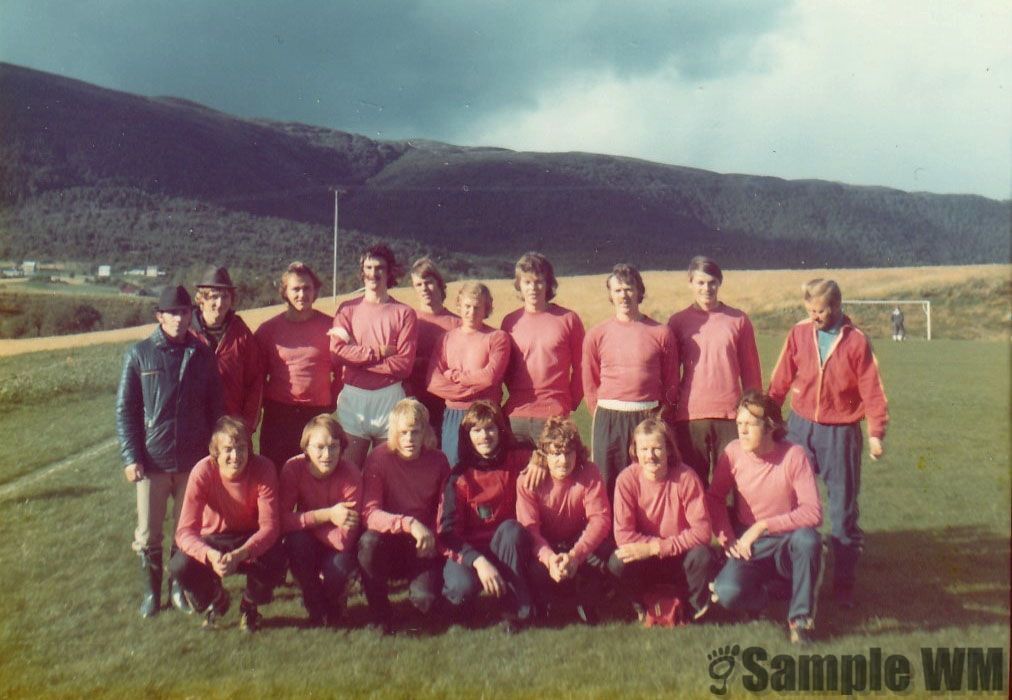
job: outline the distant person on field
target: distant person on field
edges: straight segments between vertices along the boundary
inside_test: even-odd
[[[437,442],[441,440],[443,417],[445,410],[445,400],[427,390],[427,372],[429,363],[440,339],[445,333],[459,326],[461,322],[459,317],[444,306],[446,295],[446,284],[442,274],[430,258],[424,257],[412,264],[411,273],[412,285],[418,297],[417,324],[417,350],[411,375],[408,381],[408,393],[416,398],[426,407]]]
[[[901,341],[905,340],[906,333],[905,328],[904,315],[897,305],[895,306],[891,314],[892,334],[892,339],[895,341]]]
[[[517,488],[517,519],[526,529],[532,541],[531,560],[528,566],[532,589],[539,608],[546,613],[549,607],[567,604],[575,606],[582,621],[593,626],[597,620],[597,607],[607,592],[607,563],[615,547],[611,537],[612,511],[598,468],[589,459],[589,453],[582,443],[577,426],[569,419],[553,417],[547,420],[537,443],[537,449],[532,460],[544,464],[551,476],[534,488],[520,481]]]
[[[885,453],[883,443],[888,417],[888,406],[870,341],[841,311],[842,293],[834,280],[814,279],[803,285],[804,302],[809,318],[795,325],[789,333],[771,379],[769,395],[779,406],[790,396],[791,404],[787,439],[804,447],[814,468],[824,481],[828,492],[834,559],[834,597],[842,607],[852,607],[856,570],[864,539],[862,530],[858,525],[862,442],[861,419],[867,417],[870,457],[875,461]]]
[[[341,303],[336,312],[330,332],[332,353],[344,366],[344,387],[338,400],[337,416],[350,439],[346,458],[360,468],[370,448],[387,439],[389,415],[395,404],[406,396],[403,383],[411,373],[417,349],[417,316],[413,309],[393,298],[387,289],[396,286],[400,271],[392,251],[386,245],[374,245],[364,252],[360,261],[360,271],[365,290],[363,296]]]
[[[280,479],[280,522],[292,575],[299,584],[310,626],[336,626],[343,616],[347,583],[357,570],[356,546],[360,530],[361,474],[356,467],[341,458],[347,439],[341,427],[330,414],[320,414],[308,422],[304,429],[301,442],[303,454],[292,458],[283,466]]]
[[[432,355],[428,372],[428,390],[433,394],[445,399],[447,408],[444,415],[441,448],[453,467],[458,461],[458,432],[461,421],[468,408],[478,400],[487,400],[499,407],[502,399],[502,381],[508,366],[510,354],[510,342],[506,332],[489,327],[484,321],[492,314],[492,297],[488,288],[480,282],[465,282],[457,296],[461,325],[441,336]]]
[[[436,546],[437,512],[450,471],[445,455],[435,447],[435,439],[426,407],[415,399],[405,399],[397,403],[390,415],[388,441],[371,452],[365,461],[362,515],[367,529],[360,539],[358,556],[364,590],[370,611],[370,624],[383,634],[392,631],[394,623],[388,596],[388,580],[404,578],[408,580],[408,600],[421,614],[429,613],[441,597],[443,558]]]
[[[226,415],[241,416],[252,434],[257,428],[263,395],[264,371],[259,349],[251,331],[244,320],[235,313],[236,289],[225,267],[210,266],[196,286],[197,311],[192,314],[190,331],[213,352],[221,381]]]
[[[753,326],[745,313],[721,302],[718,297],[723,280],[722,271],[715,261],[703,256],[695,256],[689,264],[689,284],[694,303],[671,316],[668,323],[678,343],[682,375],[673,417],[676,440],[683,460],[695,470],[705,485],[724,447],[736,437],[735,421],[736,407],[744,389],[761,389],[763,380]]]
[[[160,296],[155,316],[159,325],[149,337],[131,347],[126,353],[117,396],[116,425],[126,480],[136,484],[138,523],[132,548],[140,555],[144,586],[140,614],[150,618],[160,610],[163,567],[163,526],[169,498],[173,498],[173,521],[178,521],[188,474],[193,467],[205,454],[215,421],[223,414],[222,395],[214,357],[189,331],[192,309],[191,297],[182,286],[165,287]],[[191,612],[178,583],[174,580],[170,584],[171,602],[180,611]]]
[[[240,605],[240,629],[245,632],[257,631],[261,618],[257,607],[272,601],[274,588],[282,582],[286,571],[284,550],[280,538],[277,470],[268,459],[253,454],[250,436],[243,421],[226,415],[217,422],[209,447],[210,454],[197,464],[190,475],[176,533],[177,551],[171,561],[172,574],[180,581],[195,609],[205,615],[205,627],[213,627],[230,607],[230,596],[221,583],[224,577],[244,573],[247,581]]]
[[[310,267],[301,262],[292,262],[281,276],[278,290],[287,307],[283,312],[264,322],[255,333],[267,376],[264,397],[263,421],[260,436],[260,453],[271,460],[279,472],[288,459],[301,453],[300,441],[305,424],[320,413],[332,413],[340,383],[340,365],[334,361],[330,353],[328,331],[331,326],[331,318],[313,307],[322,283]]]
[[[617,264],[605,283],[616,316],[596,326],[587,333],[583,349],[583,387],[588,408],[593,417],[592,458],[601,470],[609,496],[613,497],[616,477],[628,464],[628,452],[634,430],[643,420],[656,414],[663,405],[673,403],[677,396],[679,369],[678,345],[671,330],[640,312],[639,308],[645,296],[645,287],[638,269],[626,264]]]
[[[762,611],[768,600],[766,584],[778,580],[789,583],[791,592],[788,619],[791,642],[799,643],[809,642],[813,631],[822,559],[822,543],[818,528],[822,521],[822,509],[814,473],[804,449],[785,440],[786,430],[778,405],[758,390],[748,390],[742,398],[736,419],[739,438],[728,445],[720,457],[707,494],[709,510],[717,538],[728,560],[714,581],[714,600],[729,610]],[[733,494],[733,521],[726,501]]]
[[[527,252],[516,262],[514,286],[521,298],[523,306],[504,317],[501,327],[510,337],[512,347],[505,381],[509,394],[504,410],[516,439],[534,445],[538,440],[547,419],[553,416],[565,418],[575,411],[583,397],[582,380],[582,347],[585,333],[583,323],[577,314],[552,302],[558,285],[552,264],[541,253]]]
[[[712,534],[702,483],[695,471],[681,461],[670,426],[661,417],[650,417],[636,426],[632,443],[626,455],[633,461],[618,477],[614,500],[614,534],[617,547],[609,562],[610,571],[619,581],[620,588],[630,596],[640,618],[645,618],[647,594],[658,585],[673,587],[681,601],[688,603],[687,617],[701,617],[709,607],[709,584],[713,560],[709,546]]]

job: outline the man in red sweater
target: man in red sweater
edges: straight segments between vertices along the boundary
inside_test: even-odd
[[[601,470],[609,496],[613,496],[618,473],[627,466],[632,434],[639,423],[657,413],[662,404],[673,404],[677,398],[679,359],[677,344],[670,329],[641,313],[639,307],[645,296],[645,288],[640,272],[630,265],[617,264],[606,282],[615,317],[596,326],[587,333],[583,349],[583,389],[588,408],[593,417],[592,458]]]
[[[191,332],[214,353],[222,387],[226,415],[242,417],[252,435],[257,428],[263,395],[264,369],[258,346],[251,331],[242,318],[235,313],[236,291],[226,267],[210,266],[196,286],[195,300],[198,308],[192,315]]]
[[[550,302],[556,295],[557,283],[552,264],[541,253],[527,252],[516,263],[514,285],[522,300],[523,306],[507,315],[500,326],[511,338],[510,364],[504,380],[510,394],[504,410],[515,438],[532,446],[537,442],[547,419],[553,416],[568,417],[582,401],[582,347],[585,333],[583,323],[576,313]]]
[[[279,537],[280,533],[277,472],[268,459],[253,454],[249,433],[242,421],[225,415],[216,424],[210,445],[210,455],[196,464],[189,477],[175,538],[179,550],[172,558],[170,566],[173,575],[183,587],[195,610],[205,613],[205,625],[212,626],[230,607],[229,595],[222,585],[222,577],[240,573],[246,574],[246,584],[240,607],[240,628],[248,633],[257,630],[260,619],[257,607],[272,601],[274,588],[281,583],[285,573],[285,553]]]
[[[769,395],[780,406],[790,394],[792,411],[788,423],[788,440],[804,447],[815,469],[827,485],[832,533],[834,568],[834,597],[842,607],[852,607],[857,562],[863,545],[863,533],[858,524],[862,442],[861,419],[868,418],[869,456],[875,461],[884,454],[883,440],[888,419],[888,405],[869,340],[841,311],[842,293],[834,280],[815,279],[803,285],[804,302],[809,318],[795,325],[789,333],[771,379]]]
[[[393,298],[387,290],[396,285],[400,271],[392,251],[386,245],[374,245],[365,251],[360,262],[365,295],[342,303],[336,311],[331,332],[331,351],[344,366],[344,387],[338,399],[337,416],[349,439],[346,459],[360,468],[370,448],[386,439],[388,431],[388,417],[395,404],[406,396],[403,382],[411,374],[417,347],[417,316],[413,309]]]

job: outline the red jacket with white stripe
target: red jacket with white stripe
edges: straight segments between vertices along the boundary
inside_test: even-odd
[[[812,422],[832,425],[853,423],[867,417],[869,436],[883,439],[888,421],[888,404],[870,342],[848,317],[844,316],[839,336],[831,347],[824,362],[820,363],[816,325],[809,319],[798,323],[790,331],[772,375],[769,390],[770,397],[781,405],[790,392],[792,411]]]

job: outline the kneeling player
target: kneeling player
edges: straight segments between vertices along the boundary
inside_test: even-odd
[[[719,460],[707,495],[718,538],[729,558],[713,584],[716,601],[728,609],[762,610],[767,602],[766,585],[779,577],[791,581],[791,597],[788,615],[791,642],[808,643],[814,628],[815,603],[821,567],[822,545],[817,529],[822,521],[821,503],[812,468],[802,448],[785,440],[785,428],[778,405],[762,392],[750,390],[742,397],[736,419],[739,439],[730,443]],[[725,500],[733,489],[737,529],[732,526]]]
[[[359,543],[359,561],[363,575],[363,583],[373,625],[381,633],[392,632],[393,624],[388,597],[388,579],[405,578],[410,580],[408,598],[421,613],[428,613],[440,596],[443,560],[437,551],[435,534],[438,507],[450,470],[446,457],[437,449],[427,409],[415,399],[403,399],[396,404],[389,417],[388,441],[371,452],[366,461],[363,482],[363,514],[367,529]]]
[[[356,569],[355,545],[359,532],[359,516],[357,506],[360,498],[361,476],[356,466],[340,459],[348,441],[341,426],[327,413],[314,418],[305,426],[301,440],[302,454],[287,461],[282,470],[280,487],[281,523],[291,571],[302,591],[303,601],[311,626],[335,625],[342,615],[347,581]]]
[[[253,455],[249,432],[241,419],[225,416],[217,421],[209,447],[210,455],[195,465],[188,480],[176,535],[178,550],[171,560],[171,572],[183,587],[194,609],[205,613],[205,626],[212,626],[230,607],[229,595],[222,585],[222,577],[239,573],[246,574],[246,584],[240,607],[240,626],[244,631],[255,632],[261,619],[256,607],[272,600],[273,590],[282,580],[285,570],[284,550],[278,538],[279,526],[276,470],[268,458]]]
[[[553,416],[548,419],[540,435],[534,460],[545,464],[551,477],[532,488],[521,482],[517,490],[517,518],[526,529],[533,542],[532,560],[528,566],[533,590],[541,608],[569,599],[576,604],[578,613],[585,623],[594,624],[597,618],[596,607],[605,592],[607,562],[615,547],[610,538],[612,512],[599,470],[588,458],[588,451],[581,441],[577,427],[571,420]]]
[[[674,587],[680,598],[687,597],[694,617],[702,616],[708,605],[708,585],[712,559],[709,544],[712,534],[702,484],[698,475],[680,460],[670,427],[661,418],[647,418],[635,428],[629,453],[634,462],[619,474],[616,484],[614,507],[614,533],[618,547],[609,562],[609,568],[630,595],[640,617],[644,614],[643,603],[650,589],[660,584]]]

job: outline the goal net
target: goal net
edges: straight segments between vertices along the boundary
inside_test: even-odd
[[[932,337],[931,314],[931,302],[927,300],[854,300],[844,299],[843,304],[847,313],[861,329],[873,337],[894,338],[893,314],[897,308],[902,314],[905,337],[921,337],[930,341]]]

